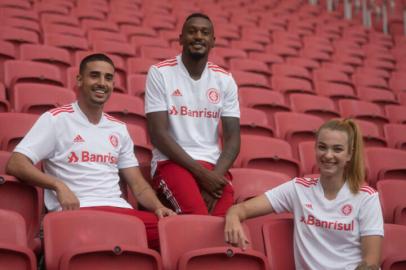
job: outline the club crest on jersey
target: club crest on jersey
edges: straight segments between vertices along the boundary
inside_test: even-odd
[[[112,145],[112,146],[116,148],[118,145],[118,141],[119,143],[118,137],[114,134],[113,134],[109,136],[109,140]]]
[[[218,90],[214,88],[211,88],[207,90],[207,97],[209,101],[210,102],[214,104],[215,104],[219,103],[220,99],[220,95]]]
[[[345,204],[341,209],[342,213],[346,216],[350,215],[352,211],[352,206],[349,204]]]

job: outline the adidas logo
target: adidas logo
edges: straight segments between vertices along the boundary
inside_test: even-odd
[[[172,94],[172,96],[182,96],[182,94],[179,89],[176,89]]]
[[[73,142],[76,143],[78,143],[85,142],[83,138],[79,135],[78,135],[74,138]]]

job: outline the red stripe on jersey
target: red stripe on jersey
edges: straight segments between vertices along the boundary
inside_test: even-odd
[[[59,114],[60,113],[66,112],[68,113],[72,113],[74,112],[73,108],[71,104],[67,105],[53,109],[49,111],[53,116],[55,116]]]
[[[229,72],[225,71],[224,69],[218,68],[209,67],[209,69],[210,69],[215,72],[219,72],[223,73],[227,75],[229,75]]]
[[[169,64],[177,64],[177,59],[175,58],[171,59],[169,59],[158,63],[154,66],[157,66],[159,69],[159,67],[168,65]]]
[[[360,189],[360,191],[366,192],[371,195],[377,192],[376,190],[369,186],[362,186]]]
[[[157,66],[157,68],[159,68],[167,66],[177,66],[177,63],[171,63],[173,64],[167,63],[169,64],[165,64]]]
[[[308,179],[300,178],[296,178],[295,183],[300,184],[306,187],[311,187],[309,186],[315,185],[317,184],[317,180]]]
[[[126,125],[125,124],[125,122],[123,122],[112,116],[106,113],[104,113],[104,114],[106,118],[107,119],[111,121],[116,122],[122,124]]]

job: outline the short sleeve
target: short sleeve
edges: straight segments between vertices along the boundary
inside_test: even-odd
[[[119,155],[117,165],[118,169],[122,169],[132,167],[138,166],[139,164],[137,159],[134,153],[134,145],[132,140],[128,132],[127,128],[126,127],[123,133],[122,140],[122,144]]]
[[[165,93],[165,89],[163,77],[156,66],[151,66],[148,73],[146,81],[145,107],[145,113],[160,111],[167,111],[168,109]]]
[[[369,195],[365,195],[365,199],[363,201],[359,214],[360,234],[361,236],[374,235],[384,235],[383,222],[382,210],[380,205],[378,193],[376,193]]]
[[[40,116],[33,126],[20,143],[16,147],[14,151],[22,154],[26,156],[35,164],[44,159],[48,159],[52,157],[55,151],[57,142],[57,137],[56,130],[54,124],[54,120],[49,112],[47,112]]]
[[[224,104],[221,116],[230,117],[240,117],[239,103],[238,98],[238,89],[236,84],[233,78],[231,77],[224,95]]]
[[[294,185],[294,181],[292,180],[276,187],[270,190],[265,193],[266,197],[267,197],[276,213],[287,212],[293,212],[293,205],[295,193]]]

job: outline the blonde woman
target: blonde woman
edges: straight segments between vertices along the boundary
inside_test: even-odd
[[[339,120],[335,119],[327,122],[320,127],[317,133],[315,146],[317,163],[320,169],[320,178],[296,178],[259,196],[230,208],[226,216],[225,233],[225,239],[227,243],[245,248],[247,244],[247,240],[240,223],[245,219],[270,213],[292,212],[294,216],[294,256],[296,269],[379,269],[381,247],[383,236],[383,222],[378,193],[364,182],[363,141],[358,127],[351,119]]]

